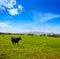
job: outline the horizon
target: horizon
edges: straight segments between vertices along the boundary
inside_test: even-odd
[[[0,0],[0,32],[13,33],[18,33],[33,32],[40,32],[53,33],[60,34],[60,8],[59,10],[60,6],[60,0],[48,0],[50,1],[46,0],[32,0],[34,1],[30,0],[31,1],[25,0],[11,0],[7,1],[9,0],[3,0],[5,1]]]

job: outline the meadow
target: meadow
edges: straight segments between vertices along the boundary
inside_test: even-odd
[[[32,35],[23,34],[25,35],[15,34],[0,34],[0,59],[60,59],[60,38],[58,37],[50,37],[46,36],[34,35],[30,36]],[[17,37],[21,36],[22,40],[20,42],[19,40],[19,45],[17,46],[18,45],[13,45],[11,41],[11,38],[12,36]]]

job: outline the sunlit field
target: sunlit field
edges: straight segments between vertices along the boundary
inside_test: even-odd
[[[60,59],[60,38],[58,37],[51,37],[45,36],[35,35],[31,35],[23,34],[25,35],[15,34],[1,34],[0,37],[0,59]],[[20,37],[23,39],[19,41],[19,45],[17,46],[18,45],[13,45],[11,41],[11,37],[13,36],[16,37]]]

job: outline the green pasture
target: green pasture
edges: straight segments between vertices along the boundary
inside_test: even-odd
[[[10,34],[0,34],[0,59],[60,59],[60,38],[58,37],[50,37],[46,36],[34,35],[31,36],[26,34],[23,35],[15,34],[16,35],[12,34],[8,35]],[[17,37],[21,36],[22,40],[20,42],[19,40],[19,45],[17,46],[18,45],[13,45],[11,41],[11,38],[12,36]]]

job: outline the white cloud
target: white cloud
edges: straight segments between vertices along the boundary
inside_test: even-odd
[[[2,22],[0,22],[0,28],[12,28],[12,26],[6,23]]]
[[[13,8],[14,5],[16,5],[16,0],[3,0],[5,1],[1,0],[0,1],[0,6],[3,6],[7,8]]]
[[[44,24],[36,25],[34,24],[28,25],[28,24],[23,27],[21,25],[20,29],[17,29],[16,32],[23,32],[21,33],[26,32],[39,32],[50,33],[55,34],[60,33],[60,26],[56,25]]]
[[[56,33],[60,33],[60,26],[58,25],[59,26],[55,25],[45,24],[36,25],[35,23],[31,24],[28,24],[24,23],[23,25],[21,24],[17,26],[12,26],[11,23],[1,22],[0,23],[0,32],[4,32],[13,33],[20,33],[33,32],[40,32],[51,33],[55,34]],[[22,26],[21,27],[21,25],[22,25]]]
[[[14,15],[12,16],[19,14],[20,13],[21,14],[22,9],[23,11],[23,6],[21,5],[17,5],[16,0],[0,0],[0,9],[1,9],[5,10],[6,9],[10,15]],[[15,6],[16,6],[16,7],[15,8]]]
[[[22,5],[18,5],[18,9],[22,11],[23,10],[23,6]]]
[[[9,11],[9,14],[14,15],[19,14],[18,11],[19,10],[14,8],[7,11]]]
[[[0,7],[0,11],[3,10],[5,10],[5,8],[1,6]]]
[[[23,9],[24,8],[20,5],[18,5],[18,8],[13,8],[8,10],[9,14],[13,15],[17,15],[21,13]]]
[[[42,23],[52,19],[60,17],[60,15],[56,14],[48,13],[36,13],[35,11],[33,19],[37,22],[38,22]]]

